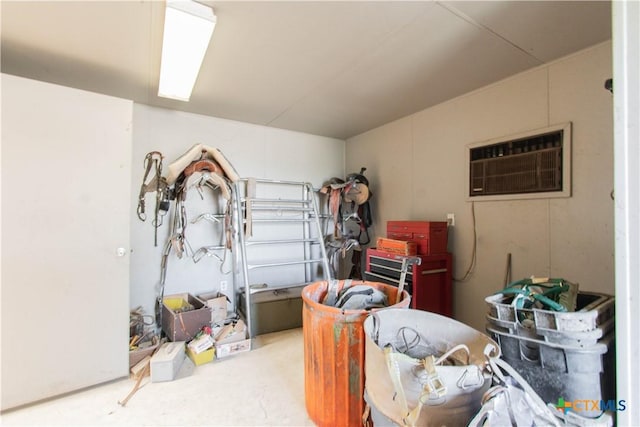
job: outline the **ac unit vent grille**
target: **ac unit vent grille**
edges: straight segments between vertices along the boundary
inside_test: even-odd
[[[537,135],[524,139],[503,142],[496,144],[478,147],[471,149],[470,176],[469,196],[515,194],[563,191],[562,172],[562,151],[563,131],[560,130],[549,134]]]

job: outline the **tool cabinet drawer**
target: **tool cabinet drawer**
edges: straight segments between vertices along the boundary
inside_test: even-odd
[[[382,275],[391,278],[396,279],[396,284],[400,277],[401,273],[402,261],[395,260],[377,256],[370,256],[368,259],[368,271]],[[413,268],[406,273],[406,281],[409,282],[413,280]]]
[[[407,272],[405,279],[405,287],[412,296],[411,308],[429,311],[452,317],[452,255],[448,253],[431,255],[418,255],[421,261],[420,265],[414,264]],[[374,249],[366,249],[366,269],[365,276],[367,280],[378,281],[398,286],[402,270],[402,256]]]

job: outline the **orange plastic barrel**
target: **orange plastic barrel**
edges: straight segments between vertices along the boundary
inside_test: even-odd
[[[302,291],[305,382],[305,401],[308,414],[312,421],[319,427],[335,427],[362,426],[362,417],[365,405],[363,397],[365,384],[364,369],[365,342],[363,324],[370,311],[364,310],[343,310],[320,303],[328,291],[328,282],[320,281],[306,286]],[[398,288],[378,282],[358,281],[351,281],[352,286],[365,284],[376,288],[384,292],[390,302],[395,302]],[[404,290],[400,302],[389,307],[408,308],[410,300],[409,294]],[[344,281],[338,281],[338,292],[344,287]]]

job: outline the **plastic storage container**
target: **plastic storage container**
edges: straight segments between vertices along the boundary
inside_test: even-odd
[[[363,323],[370,311],[364,310],[343,310],[321,303],[328,290],[328,282],[322,281],[307,286],[302,290],[305,381],[305,399],[307,411],[312,421],[320,427],[335,427],[362,426],[362,417],[364,409],[364,361],[365,351]],[[394,286],[373,282],[352,281],[352,286],[364,284],[372,286],[384,292],[390,302],[395,301],[398,289]],[[411,296],[404,290],[400,302],[389,307],[404,308],[409,306]],[[338,292],[344,287],[344,281],[338,281]]]
[[[489,296],[485,300],[489,308],[489,315],[501,321],[516,322],[520,312],[534,317],[536,328],[543,330],[555,330],[561,332],[580,332],[593,330],[610,318],[614,317],[614,298],[608,295],[590,292],[579,292],[577,296],[576,310],[572,312],[559,312],[537,309],[517,309],[511,305],[512,297],[505,297],[502,293]]]
[[[539,309],[526,309],[516,308],[511,303],[514,297],[497,294],[484,298],[488,308],[487,319],[489,326],[498,331],[517,336],[569,346],[585,348],[594,345],[602,338],[614,329],[615,319],[615,300],[613,296],[598,293],[586,292],[578,292],[575,311],[567,312],[561,312]]]
[[[503,359],[519,373],[545,402],[555,405],[561,398],[565,401],[591,400],[589,401],[615,400],[615,332],[612,331],[594,345],[580,348],[511,334],[487,325],[487,331],[500,345]],[[587,405],[587,409],[579,414],[588,417],[598,417],[602,412]]]

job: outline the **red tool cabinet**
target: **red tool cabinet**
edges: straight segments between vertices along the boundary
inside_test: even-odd
[[[446,222],[432,221],[387,221],[387,237],[392,239],[409,241],[413,241],[417,243],[417,252],[421,255],[429,255],[447,253],[448,231]]]
[[[422,264],[413,266],[406,274],[405,289],[412,295],[411,308],[428,311],[452,317],[452,255],[446,252],[432,255],[419,255]],[[366,254],[366,263],[365,280],[381,282],[398,286],[401,273],[402,258],[395,254],[368,248]]]

